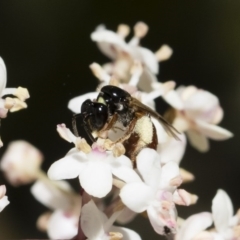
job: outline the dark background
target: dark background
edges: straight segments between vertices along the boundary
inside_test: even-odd
[[[171,60],[161,63],[159,78],[162,81],[173,79],[179,84],[193,84],[204,89],[208,90],[218,96],[226,115],[220,125],[236,134],[234,138],[223,142],[211,142],[211,150],[207,153],[201,154],[189,146],[181,165],[196,175],[196,181],[183,187],[187,190],[198,194],[200,198],[197,205],[186,208],[179,208],[180,217],[186,217],[193,213],[210,210],[212,200],[218,188],[222,188],[226,190],[232,199],[236,211],[240,204],[239,178],[240,164],[239,138],[240,75],[240,4],[239,0],[177,1],[139,1],[131,0],[125,1],[115,0],[103,1],[81,0],[1,0],[0,5],[0,55],[4,60],[7,67],[8,80],[7,87],[23,86],[29,89],[31,97],[27,102],[29,109],[12,114],[2,121],[1,134],[4,145],[0,150],[1,156],[9,142],[18,139],[24,139],[35,145],[44,153],[45,159],[42,168],[46,171],[54,161],[64,156],[71,146],[59,137],[55,129],[57,123],[66,123],[70,128],[72,113],[67,108],[68,101],[72,98],[95,89],[97,81],[91,73],[88,67],[92,62],[104,63],[109,60],[102,55],[90,38],[90,34],[98,24],[104,23],[110,29],[115,30],[120,22],[132,26],[139,20],[145,21],[151,27],[147,37],[142,40],[142,45],[156,51],[162,44],[167,43],[175,50]],[[46,208],[36,201],[29,192],[30,185],[16,188],[10,187],[1,174],[0,184],[7,184],[7,194],[11,203],[0,215],[0,239],[46,238],[45,234],[39,232],[35,226],[36,219]],[[162,239],[156,235],[149,235],[153,232],[148,221],[141,221],[141,216],[130,226],[139,232],[144,239]],[[159,111],[163,110],[159,105]]]

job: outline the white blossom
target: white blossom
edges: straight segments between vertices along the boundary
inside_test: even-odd
[[[137,157],[137,168],[143,180],[130,179],[120,192],[120,196],[124,204],[130,209],[138,213],[145,211],[147,211],[149,219],[155,231],[160,234],[166,234],[166,227],[173,233],[175,233],[177,229],[176,217],[175,201],[184,205],[190,204],[189,195],[186,191],[176,191],[176,187],[181,184],[181,178],[180,178],[178,165],[174,162],[168,162],[162,168],[161,166],[159,156],[156,151],[146,148],[139,153]]]
[[[96,42],[100,50],[114,62],[108,63],[103,66],[106,71],[111,75],[122,81],[127,82],[129,81],[130,77],[131,68],[136,61],[141,63],[143,67],[143,71],[139,83],[139,87],[146,91],[150,91],[151,87],[150,83],[157,81],[155,76],[159,70],[158,61],[163,61],[168,59],[172,54],[172,50],[167,45],[163,45],[155,54],[150,50],[146,48],[139,46],[140,40],[142,38],[145,36],[148,30],[148,26],[142,22],[138,22],[134,27],[134,35],[132,39],[128,43],[123,39],[129,34],[129,26],[120,24],[117,33],[106,29],[103,25],[99,26],[91,35],[91,39]]]
[[[10,143],[6,151],[2,157],[0,165],[1,170],[3,171],[5,175],[8,180],[12,185],[17,186],[23,184],[27,184],[37,179],[40,170],[40,166],[43,160],[43,155],[39,150],[29,143],[20,139],[19,141],[14,141]]]
[[[125,228],[112,226],[112,225],[121,211],[113,213],[113,215],[108,219],[103,213],[99,211],[95,204],[91,199],[88,203],[83,206],[81,213],[81,227],[84,233],[88,240],[121,240],[119,239],[126,240],[139,240],[141,239],[139,235],[135,232],[132,230]]]
[[[34,183],[34,184],[31,188],[31,192],[36,199],[44,205],[52,210],[52,212],[42,214],[39,218],[37,224],[40,229],[47,232],[48,236],[52,239],[68,239],[72,238],[77,234],[81,203],[81,199],[73,190],[68,183],[64,181],[59,181],[55,182],[47,179],[41,179]]]
[[[222,120],[223,116],[223,111],[219,104],[218,98],[211,93],[202,89],[198,89],[192,85],[187,87],[180,87],[176,90],[182,102],[183,108],[176,111],[176,116],[173,123],[175,127],[181,131],[187,131],[187,135],[192,146],[199,150],[203,152],[209,150],[209,145],[208,138],[215,140],[224,140],[229,138],[233,136],[233,134],[227,130],[216,125]]]
[[[50,179],[54,180],[69,179],[79,177],[80,184],[87,193],[95,197],[99,197],[100,198],[105,196],[111,191],[113,182],[113,175],[126,182],[134,173],[131,160],[125,156],[114,157],[112,152],[108,151],[103,151],[97,147],[95,149],[94,145],[89,153],[85,153],[75,148],[70,150],[65,157],[53,163],[48,171],[48,175]]]

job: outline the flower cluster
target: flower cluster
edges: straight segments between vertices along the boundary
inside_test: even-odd
[[[4,62],[2,58],[0,56],[0,93],[1,97],[0,102],[0,118],[6,118],[7,116],[8,111],[13,112],[18,111],[22,109],[27,108],[27,103],[26,105],[25,100],[29,98],[30,96],[27,89],[25,88],[20,87],[16,88],[6,88],[7,76],[6,67]],[[6,95],[13,95],[14,97],[5,97],[3,96],[8,96]],[[4,145],[3,144],[1,140],[0,141],[0,147]]]
[[[31,191],[35,198],[51,210],[40,216],[37,222],[39,229],[47,232],[49,237],[55,239],[70,239],[74,237],[79,240],[87,239],[92,240],[121,239],[138,240],[142,238],[131,229],[116,227],[112,224],[116,221],[124,225],[133,219],[139,213],[147,216],[155,232],[175,240],[220,239],[238,239],[240,235],[239,227],[240,217],[239,212],[233,217],[233,209],[230,198],[223,190],[219,190],[212,203],[212,213],[205,212],[193,215],[180,223],[177,213],[177,205],[188,206],[197,202],[198,196],[190,193],[181,187],[182,183],[193,180],[195,175],[179,167],[186,149],[187,141],[198,150],[202,152],[209,150],[209,143],[208,138],[215,140],[224,140],[234,136],[231,132],[217,125],[223,119],[223,110],[220,105],[218,98],[211,93],[193,86],[181,86],[177,88],[174,81],[159,82],[156,76],[159,71],[159,62],[166,60],[172,55],[172,50],[168,45],[163,45],[155,53],[148,49],[140,46],[140,40],[148,33],[148,26],[142,22],[138,22],[134,27],[134,35],[130,41],[126,43],[125,39],[130,32],[129,26],[121,24],[116,32],[111,31],[100,25],[91,35],[91,39],[96,42],[101,52],[111,59],[110,63],[102,65],[95,63],[91,64],[90,68],[99,81],[97,88],[92,92],[71,99],[68,104],[69,109],[78,114],[83,103],[89,98],[94,104],[103,86],[112,85],[124,90],[134,99],[145,105],[147,110],[146,117],[149,124],[141,123],[143,127],[137,126],[138,120],[131,122],[132,128],[120,126],[122,120],[117,120],[116,126],[110,124],[109,118],[100,131],[90,132],[96,140],[91,146],[85,139],[73,134],[71,130],[64,124],[57,125],[57,131],[62,138],[73,144],[73,148],[62,158],[52,164],[48,171],[48,177],[40,168],[43,158],[39,150],[27,142],[21,141],[13,142],[8,148],[1,161],[1,168],[5,173],[8,180],[14,185],[19,185],[34,182]],[[176,128],[178,134],[173,138],[164,124],[150,112],[156,111],[154,99],[161,97],[171,107],[163,114],[166,120],[173,125],[172,129]],[[130,157],[124,144],[128,139],[133,145],[142,144],[142,148],[137,153],[135,158]],[[156,132],[155,145],[145,144],[144,139],[139,137],[153,130],[148,127],[152,125]],[[78,177],[81,190],[81,195],[77,194],[65,180]],[[91,129],[91,122],[85,120],[85,130]],[[136,130],[140,136],[126,134]],[[20,94],[19,100],[25,100],[25,98]],[[3,195],[0,190],[0,204]],[[207,230],[214,223],[215,228]],[[138,143],[137,136],[143,141]],[[122,133],[119,138],[119,128]]]

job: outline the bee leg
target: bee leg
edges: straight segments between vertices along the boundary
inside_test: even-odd
[[[74,114],[72,118],[72,125],[73,131],[75,136],[79,137],[78,130],[77,129],[76,120],[77,118],[82,116],[82,114],[80,113],[78,114]]]
[[[78,114],[74,114],[72,118],[72,126],[74,134],[76,137],[80,137],[79,136],[77,128],[76,120],[78,117],[82,117],[82,114],[80,113]],[[94,139],[91,133],[91,131],[87,126],[86,124],[83,124],[83,126],[91,141],[94,142],[97,140],[95,139]]]
[[[101,134],[101,133],[111,129],[116,122],[118,118],[117,114],[114,114],[110,120],[103,129],[99,131],[99,134]]]

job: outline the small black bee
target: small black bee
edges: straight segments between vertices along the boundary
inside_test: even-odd
[[[104,132],[109,130],[113,130],[120,124],[124,133],[121,137],[114,141],[115,143],[120,142],[124,145],[126,151],[125,155],[129,157],[132,161],[136,161],[136,157],[140,150],[146,147],[154,149],[157,149],[158,140],[155,126],[152,122],[150,117],[156,118],[162,125],[166,131],[169,134],[177,139],[178,131],[159,114],[133,97],[127,92],[122,89],[115,86],[107,85],[102,88],[96,100],[93,101],[89,100],[84,101],[81,107],[81,113],[73,116],[73,125],[74,133],[78,136],[76,125],[76,118],[80,116],[83,118],[83,127],[93,142]]]

